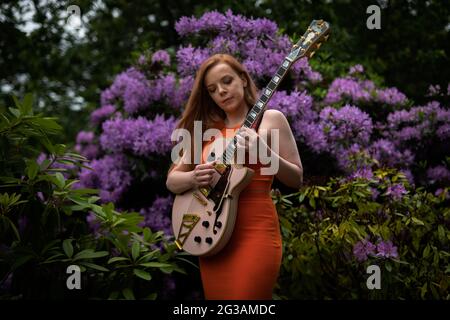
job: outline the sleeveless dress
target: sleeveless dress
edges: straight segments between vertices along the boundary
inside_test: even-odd
[[[270,195],[270,191],[274,176],[260,174],[261,163],[245,165],[256,171],[250,183],[241,193],[239,199],[237,217],[233,233],[227,245],[213,257],[199,257],[200,271],[205,298],[209,300],[243,300],[247,299],[254,300],[267,300],[272,299],[272,292],[277,280],[282,258],[282,244],[277,212]],[[223,136],[229,138],[241,125],[229,129],[223,125],[220,129]],[[202,163],[207,162],[208,154],[208,146],[213,141],[208,141],[203,143],[202,156]]]

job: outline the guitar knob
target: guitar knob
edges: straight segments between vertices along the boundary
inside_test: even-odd
[[[211,237],[208,237],[205,239],[206,243],[211,244],[212,244],[213,240]]]
[[[201,241],[201,237],[200,236],[196,236],[195,238],[194,236],[194,241],[198,243],[202,242]]]
[[[209,222],[207,221],[203,221],[202,224],[203,227],[208,228],[209,226]]]
[[[221,228],[222,226],[222,222],[218,221],[217,221],[215,225],[216,225],[217,228]]]

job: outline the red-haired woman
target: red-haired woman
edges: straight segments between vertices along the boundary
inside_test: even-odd
[[[232,236],[224,248],[215,255],[199,258],[202,283],[206,299],[271,299],[274,286],[277,280],[282,256],[282,246],[277,212],[270,195],[270,191],[274,176],[287,186],[299,189],[303,179],[303,168],[295,140],[288,122],[281,112],[274,110],[266,110],[263,115],[257,132],[249,128],[243,129],[249,137],[247,143],[244,138],[238,137],[237,147],[251,150],[256,144],[265,146],[267,153],[280,164],[275,175],[261,175],[261,163],[246,165],[256,171],[252,181],[241,193],[239,198],[237,218]],[[194,137],[194,121],[201,121],[203,131],[213,128],[220,130],[225,137],[242,126],[248,112],[257,100],[257,88],[245,68],[232,56],[225,54],[216,54],[204,61],[197,72],[192,92],[177,128],[187,129]],[[211,141],[202,143],[201,164],[195,164],[193,160],[195,147],[191,146],[192,150],[190,160],[183,156],[179,164],[173,164],[169,170],[166,185],[169,190],[176,194],[195,188],[207,186],[212,182],[214,168],[208,160],[208,152]],[[277,128],[279,135],[278,142],[257,133],[270,131]],[[280,142],[277,154],[271,149],[271,144]]]

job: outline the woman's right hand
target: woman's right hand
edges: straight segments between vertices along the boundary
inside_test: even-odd
[[[192,170],[193,175],[193,179],[194,187],[205,187],[209,185],[212,181],[214,172],[216,171],[213,166],[215,164],[215,160],[214,162],[196,165],[193,171]]]

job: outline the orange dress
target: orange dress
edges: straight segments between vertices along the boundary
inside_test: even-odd
[[[270,195],[271,186],[273,181],[273,176],[260,174],[260,164],[246,165],[256,171],[251,182],[241,193],[239,198],[238,211],[234,231],[228,243],[220,252],[213,256],[199,258],[201,278],[206,299],[217,300],[229,299],[234,300],[249,299],[253,300],[272,299],[272,292],[277,280],[282,258],[282,245],[277,212]],[[208,146],[212,141],[204,142],[202,156],[202,163],[206,162]],[[221,132],[225,136],[230,129],[223,125]],[[233,128],[233,134],[240,126]]]

